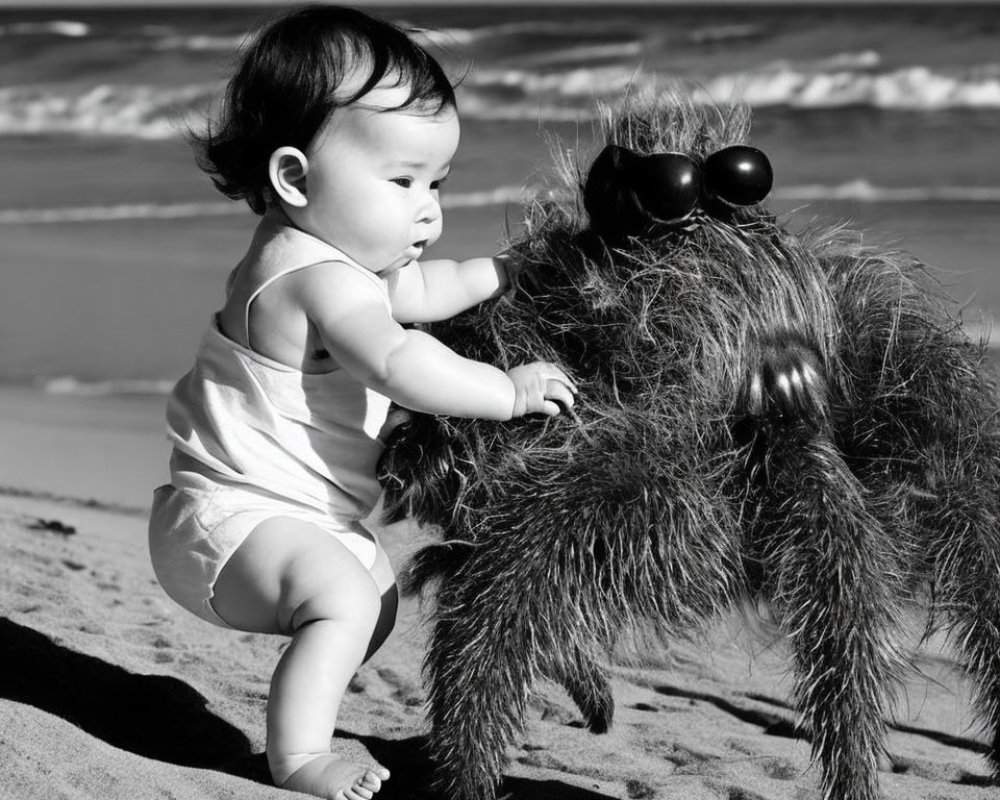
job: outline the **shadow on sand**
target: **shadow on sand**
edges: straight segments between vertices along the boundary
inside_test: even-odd
[[[264,753],[253,753],[250,742],[239,729],[207,710],[207,699],[186,683],[170,676],[140,675],[60,645],[30,628],[0,617],[0,697],[35,707],[61,718],[113,746],[141,756],[181,766],[214,769],[272,786]],[[357,740],[394,775],[379,795],[379,800],[440,800],[429,788],[432,766],[425,753],[425,738],[386,739],[340,731],[336,736]],[[509,777],[504,780],[497,796],[507,795],[516,800],[607,800],[609,796],[556,781]]]
[[[61,718],[109,744],[144,757],[188,767],[225,768],[229,763],[251,757],[251,743],[240,730],[208,711],[205,698],[182,680],[166,676],[133,674],[120,667],[58,645],[42,633],[0,617],[0,697],[36,707]]]
[[[430,787],[433,766],[426,752],[426,739],[422,736],[396,740],[339,732],[336,736],[356,740],[366,747],[375,759],[389,770],[393,777],[378,794],[378,800],[441,800],[441,794]],[[505,777],[497,792],[497,796],[517,800],[611,800],[610,796],[555,780],[543,780],[515,777]]]

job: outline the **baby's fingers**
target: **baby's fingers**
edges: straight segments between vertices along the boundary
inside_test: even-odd
[[[558,382],[564,386],[570,392],[575,395],[578,390],[572,379],[566,375],[564,371],[554,364],[546,363],[542,374],[548,381],[551,386],[553,381]]]
[[[545,401],[542,409],[543,413],[552,416],[558,415],[563,410],[572,408],[575,402],[574,389],[559,379],[549,378],[546,382],[544,393]]]

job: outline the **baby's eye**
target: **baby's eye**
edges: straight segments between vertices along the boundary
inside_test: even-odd
[[[412,184],[412,179],[407,177],[402,177],[398,178],[391,179],[391,183],[392,182],[404,188],[409,188]]]
[[[430,185],[431,190],[439,190],[443,184],[447,181],[446,177],[438,180],[432,181]]]

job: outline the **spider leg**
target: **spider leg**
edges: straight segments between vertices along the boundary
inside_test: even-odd
[[[536,678],[545,675],[562,683],[584,715],[589,730],[604,733],[610,725],[615,707],[609,682],[590,651],[600,648],[600,634],[584,623],[575,609],[569,609],[551,582],[545,553],[530,553],[501,539],[493,539],[474,550],[462,568],[445,579],[435,601],[434,623],[424,664],[431,729],[429,736],[430,755],[436,766],[435,787],[441,796],[457,800],[493,800],[507,761],[507,751],[523,726],[529,696]]]
[[[905,663],[895,639],[902,596],[898,554],[876,518],[867,510],[862,487],[824,434],[801,422],[776,431],[764,447],[757,476],[758,514],[753,531],[753,552],[759,560],[763,586],[794,656],[795,698],[802,721],[811,738],[813,758],[820,762],[825,800],[877,800],[877,764],[885,742],[885,717]]]
[[[964,671],[973,684],[973,704],[977,715],[987,732],[990,759],[995,777],[1000,778],[1000,530],[1000,457],[996,448],[1000,445],[1000,431],[989,437],[982,431],[976,447],[954,449],[950,458],[943,455],[941,445],[929,447],[924,463],[937,465],[932,494],[926,492],[916,499],[924,512],[920,529],[926,538],[924,552],[927,559],[932,583],[933,615],[939,614],[953,644],[960,654]]]
[[[944,625],[965,661],[965,669],[975,685],[974,703],[992,738],[990,754],[996,776],[1000,778],[1000,477],[1000,425],[997,408],[998,389],[984,342],[971,342],[952,313],[953,302],[919,262],[898,254],[846,249],[826,254],[825,262],[845,333],[841,353],[846,381],[843,399],[844,419],[838,427],[839,442],[873,496],[877,515],[916,545],[908,568],[915,589],[924,578],[931,582],[933,606],[930,627]]]
[[[439,796],[456,800],[493,800],[506,761],[506,750],[522,724],[535,669],[535,655],[531,622],[523,610],[491,597],[489,586],[480,594],[466,581],[456,581],[439,592],[434,624],[424,664],[431,729],[429,735],[430,755],[435,764],[435,788]]]
[[[912,541],[908,569],[909,591],[916,597],[925,585],[930,584],[928,633],[944,628],[959,654],[964,671],[974,687],[973,705],[990,741],[989,755],[995,776],[1000,779],[1000,530],[1000,425],[990,409],[994,401],[977,393],[956,392],[950,408],[964,410],[953,419],[933,415],[933,406],[922,401],[932,393],[919,385],[905,410],[911,427],[923,435],[885,437],[893,446],[860,450],[861,478],[870,491],[877,514],[899,542]]]
[[[589,731],[596,734],[606,733],[611,728],[614,712],[614,700],[611,687],[605,672],[593,657],[581,648],[577,648],[563,659],[552,672],[552,677],[562,684],[582,713]]]
[[[613,711],[611,688],[596,660],[627,630],[654,630],[665,639],[708,624],[730,605],[740,574],[733,523],[709,494],[700,475],[686,467],[668,477],[653,470],[662,462],[654,447],[602,448],[604,461],[557,459],[568,472],[541,482],[528,463],[523,480],[510,480],[502,497],[479,507],[479,538],[466,549],[465,559],[442,577],[435,603],[425,668],[431,726],[430,755],[438,766],[438,792],[453,800],[492,800],[507,760],[506,753],[523,724],[529,694],[536,678],[549,677],[564,684],[594,733],[608,729]]]
[[[940,583],[947,585],[940,602],[947,610],[947,622],[952,638],[962,655],[964,669],[974,685],[973,703],[978,717],[987,731],[989,746],[988,754],[995,778],[1000,779],[1000,626],[1000,548],[996,539],[996,528],[994,523],[991,542],[977,541],[952,553],[949,579]]]

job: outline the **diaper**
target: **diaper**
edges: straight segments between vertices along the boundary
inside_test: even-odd
[[[159,487],[154,493],[149,525],[149,548],[154,572],[163,589],[178,604],[207,621],[226,628],[231,628],[215,611],[211,603],[217,578],[232,555],[260,523],[275,517],[289,517],[308,522],[327,532],[348,548],[368,571],[374,565],[377,552],[376,538],[360,522],[342,520],[250,488],[218,484],[205,480],[204,486],[178,488],[170,484]]]

